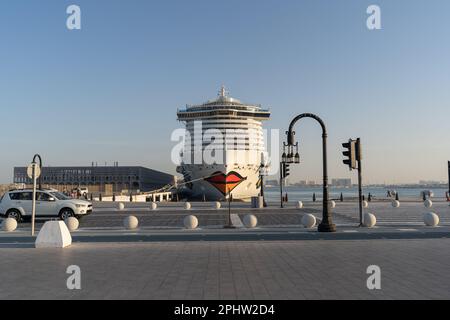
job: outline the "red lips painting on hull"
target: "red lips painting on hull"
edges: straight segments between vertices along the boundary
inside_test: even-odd
[[[221,192],[224,196],[237,187],[240,183],[248,179],[243,177],[238,173],[233,170],[226,175],[221,172],[217,172],[208,178],[204,179],[208,182]]]

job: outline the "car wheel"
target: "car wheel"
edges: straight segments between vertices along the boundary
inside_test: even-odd
[[[74,213],[72,209],[68,208],[65,208],[60,211],[59,216],[61,220],[65,221],[67,218],[75,216],[74,215]]]
[[[11,209],[13,210],[8,211],[7,215],[6,213],[7,218],[12,218],[16,220],[18,222],[20,222],[22,219],[21,213],[17,210],[15,209]]]

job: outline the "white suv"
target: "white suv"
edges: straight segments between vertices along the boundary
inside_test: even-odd
[[[61,193],[54,190],[38,190],[36,193],[36,218],[51,218],[58,217],[63,220],[69,217],[74,217],[79,218],[88,215],[92,213],[92,203],[82,200],[72,199]],[[6,192],[0,200],[0,216],[14,218],[18,221],[28,218],[31,218],[32,212],[32,190],[17,190]]]
[[[80,187],[75,190],[82,196],[85,197],[87,196],[89,192],[87,187]]]

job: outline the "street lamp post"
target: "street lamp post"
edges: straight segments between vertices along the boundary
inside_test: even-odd
[[[293,153],[294,147],[298,147],[298,143],[294,143],[295,133],[293,129],[296,122],[303,118],[311,118],[316,120],[320,125],[322,129],[322,143],[323,165],[323,215],[322,220],[318,228],[319,232],[336,232],[336,226],[332,223],[331,210],[331,205],[329,201],[328,176],[327,159],[327,132],[326,127],[322,119],[315,115],[310,113],[305,113],[297,116],[292,120],[290,124],[289,129],[286,133],[287,135],[287,141],[288,153],[286,156],[288,162],[294,163],[299,163],[300,160],[298,152],[294,155]]]

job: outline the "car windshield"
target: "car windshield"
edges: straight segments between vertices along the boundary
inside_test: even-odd
[[[50,194],[56,198],[56,199],[61,200],[67,200],[71,199],[71,198],[62,193],[58,192],[51,192]]]

